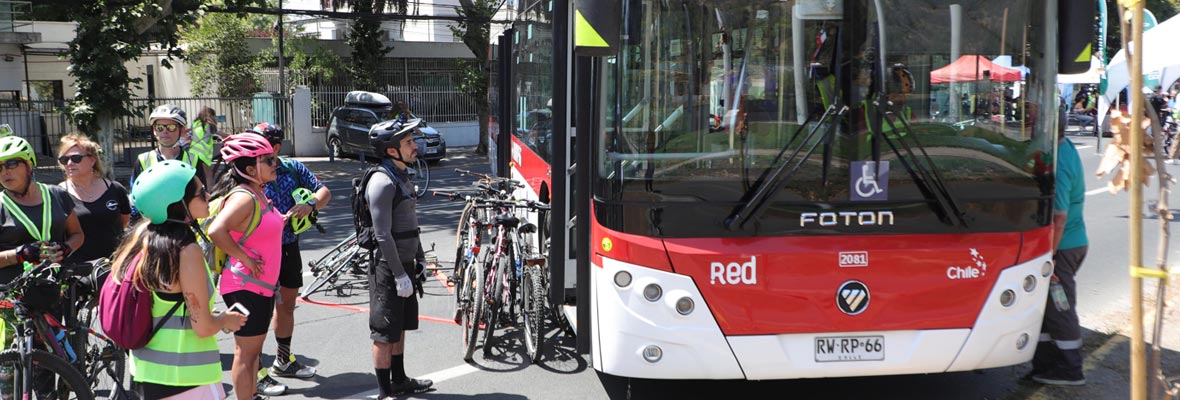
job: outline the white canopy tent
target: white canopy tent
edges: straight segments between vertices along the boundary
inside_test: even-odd
[[[1180,18],[1172,17],[1143,33],[1143,63],[1142,68],[1144,72],[1162,71],[1160,85],[1167,88],[1180,77],[1180,51],[1175,51],[1175,39],[1180,36]],[[1128,87],[1130,79],[1125,49],[1116,53],[1107,67],[1107,89],[1103,94],[1108,100],[1117,97],[1119,92]]]

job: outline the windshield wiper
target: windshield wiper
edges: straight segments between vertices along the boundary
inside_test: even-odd
[[[951,225],[959,224],[964,227],[969,226],[965,215],[960,209],[955,199],[946,186],[932,159],[918,139],[905,119],[892,111],[892,102],[888,102],[884,108],[879,97],[871,102],[880,121],[888,125],[890,131],[896,133],[894,139],[882,129],[876,129],[878,135],[890,148],[898,158],[942,222]],[[921,158],[913,151],[915,147],[921,152]],[[889,119],[891,117],[900,122],[900,126]],[[913,142],[912,147],[905,138]],[[875,162],[878,157],[874,154]]]
[[[769,198],[779,191],[783,186],[813,153],[820,143],[829,143],[839,118],[848,111],[848,107],[836,100],[825,111],[803,139],[800,144],[783,163],[768,176],[769,170],[765,171],[755,183],[753,191],[747,191],[741,200],[742,204],[736,208],[724,222],[725,226],[729,229],[741,226],[761,213],[769,204]],[[784,145],[780,152],[771,165],[777,162],[787,150],[799,133],[810,121],[810,116]],[[796,162],[803,146],[814,138],[819,129],[826,121],[827,125],[823,136],[824,140],[816,140]],[[826,162],[831,157],[825,157]],[[827,167],[825,163],[825,172]]]

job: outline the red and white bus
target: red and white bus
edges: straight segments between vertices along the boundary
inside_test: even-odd
[[[1037,344],[1051,271],[1052,184],[1059,106],[1055,75],[1089,67],[1072,61],[1092,36],[1092,25],[1061,22],[1093,15],[1094,3],[1035,0],[953,1],[883,0],[617,0],[557,1],[507,2],[513,23],[494,42],[493,134],[498,171],[529,184],[523,195],[554,203],[550,229],[554,288],[551,299],[564,305],[595,370],[618,376],[666,379],[774,379],[950,372],[1014,365],[1030,360]]]

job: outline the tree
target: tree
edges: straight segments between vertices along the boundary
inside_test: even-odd
[[[188,75],[192,83],[194,92],[201,95],[212,95],[220,97],[246,97],[258,91],[259,70],[262,64],[259,57],[255,57],[250,50],[246,39],[251,30],[248,19],[242,15],[223,13],[211,13],[201,17],[196,27],[183,33],[182,40],[188,47],[187,55],[190,66]]]
[[[75,79],[75,96],[70,106],[69,119],[83,131],[92,135],[101,130],[98,141],[104,145],[104,157],[109,163],[113,148],[114,139],[110,124],[114,118],[142,114],[130,103],[133,88],[138,88],[143,79],[130,76],[125,63],[136,59],[150,46],[155,45],[164,50],[166,57],[161,63],[166,67],[171,67],[170,60],[183,54],[178,45],[181,28],[195,23],[203,5],[201,0],[45,0],[42,5],[51,4],[62,7],[69,19],[78,23],[75,38],[69,43],[70,73]],[[253,4],[255,0],[224,0],[227,5],[242,6]]]
[[[292,35],[292,32],[285,32],[284,38],[285,66],[288,72],[286,76],[286,87],[290,88],[302,84],[306,84],[308,80],[318,77],[323,80],[331,80],[344,64],[340,57],[320,45],[318,40],[306,36]],[[264,62],[265,67],[278,67],[277,58],[277,36],[273,41],[272,48],[262,50],[259,56]]]
[[[1107,2],[1108,17],[1107,26],[1106,55],[1107,61],[1123,48],[1121,34],[1121,27],[1119,19],[1119,6],[1117,0],[1099,0]],[[1159,22],[1163,22],[1180,13],[1180,6],[1177,5],[1178,0],[1146,0],[1144,8],[1152,12]]]
[[[459,90],[472,98],[476,106],[479,129],[479,143],[476,150],[477,154],[487,154],[488,149],[489,119],[489,99],[487,98],[489,82],[489,67],[490,23],[498,9],[499,0],[460,0],[461,8],[456,10],[459,16],[463,18],[456,26],[451,27],[452,32],[456,37],[460,37],[475,57],[475,61],[463,64]]]
[[[347,42],[352,49],[352,61],[350,66],[355,88],[366,90],[376,90],[380,67],[384,58],[393,48],[384,45],[384,36],[381,26],[381,20],[371,17],[360,17],[351,24]],[[404,16],[408,10],[408,0],[330,0],[333,10],[346,5],[355,13],[375,15],[384,13],[387,9]]]

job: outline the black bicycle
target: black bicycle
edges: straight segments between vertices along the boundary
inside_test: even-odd
[[[68,338],[69,329],[56,322],[52,314],[61,310],[58,306],[63,293],[62,274],[70,274],[72,269],[63,267],[59,264],[45,261],[23,273],[8,284],[0,286],[0,293],[11,299],[0,302],[0,309],[11,310],[16,330],[12,348],[0,352],[0,398],[29,400],[36,399],[66,399],[89,400],[94,399],[94,394],[87,380],[71,362],[71,357],[76,360],[78,356]],[[41,350],[42,345],[49,350]]]

